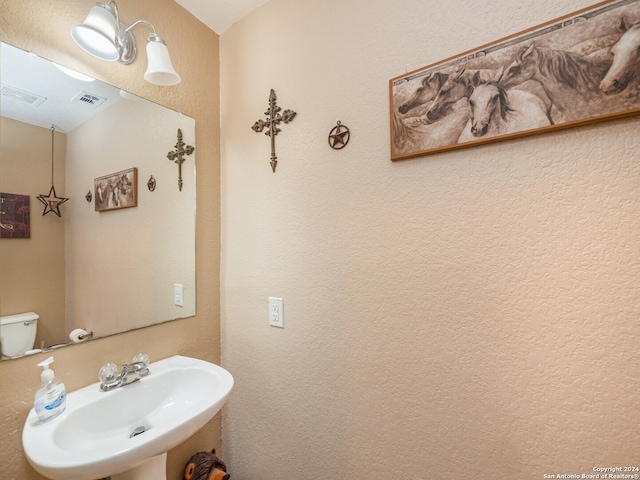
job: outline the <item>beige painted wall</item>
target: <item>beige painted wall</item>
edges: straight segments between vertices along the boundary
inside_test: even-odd
[[[544,474],[591,474],[593,467],[637,465],[640,453],[636,427],[640,421],[640,165],[638,161],[640,117],[393,163],[389,159],[389,79],[595,3],[589,0],[471,1],[272,0],[220,36],[221,76],[222,229],[221,314],[223,364],[237,379],[223,416],[224,452],[235,480],[403,479],[542,479]],[[279,105],[299,113],[277,136],[278,172],[270,172],[268,138],[249,127],[264,115],[270,88],[275,89]],[[341,151],[330,150],[326,136],[339,119],[351,129],[351,142]],[[267,326],[267,296],[284,297],[284,330]]]
[[[109,64],[93,59],[77,48],[70,38],[69,29],[83,20],[88,8],[95,2],[77,0],[49,3],[32,0],[8,0],[0,3],[0,39],[96,77],[196,118],[196,148],[198,152],[197,183],[197,313],[195,317],[73,346],[56,352],[55,370],[70,390],[95,382],[99,367],[108,361],[127,362],[139,349],[147,352],[153,360],[177,354],[189,355],[219,363],[219,150],[219,86],[218,37],[172,0],[132,0],[121,6],[122,19],[128,22],[138,18],[149,19],[168,43],[174,65],[184,79],[180,85],[170,88],[148,85],[142,78],[146,65],[144,51],[131,66]],[[21,430],[38,384],[38,369],[35,365],[43,356],[0,362],[0,407],[3,413],[0,423],[0,471],[7,480],[34,480],[43,478],[29,466],[21,448]],[[168,478],[180,478],[186,461],[194,452],[220,445],[221,428],[219,415],[187,442],[169,453]],[[134,32],[138,45],[144,45],[148,32],[143,26],[135,28]]]
[[[52,213],[43,216],[44,205],[36,198],[41,194],[48,195],[51,184],[51,130],[2,117],[0,121],[0,192],[30,195],[30,227],[31,235],[29,239],[4,239],[0,241],[0,290],[1,294],[0,315],[10,315],[33,311],[40,315],[35,343],[38,348],[43,341],[46,346],[64,342],[65,336],[64,330],[65,308],[64,296],[65,276],[64,220]],[[54,170],[56,191],[58,195],[65,195],[65,177],[66,135],[59,131],[55,133],[54,150]]]

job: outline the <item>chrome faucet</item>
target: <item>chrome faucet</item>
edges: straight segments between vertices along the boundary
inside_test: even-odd
[[[149,359],[147,355],[143,354],[137,354],[134,358],[132,363],[123,365],[120,374],[118,374],[118,369],[116,365],[112,363],[108,363],[100,369],[99,378],[101,382],[100,387],[100,391],[109,391],[135,382],[146,376],[150,373],[148,366]]]

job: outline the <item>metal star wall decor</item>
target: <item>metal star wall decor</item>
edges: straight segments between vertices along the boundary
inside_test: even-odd
[[[281,108],[276,105],[276,96],[275,91],[271,88],[269,99],[269,108],[265,113],[267,116],[266,120],[257,120],[251,128],[256,132],[262,132],[268,126],[268,130],[264,134],[270,136],[271,142],[271,153],[270,162],[273,172],[275,173],[277,162],[277,157],[275,151],[275,136],[282,130],[276,127],[281,122],[288,123],[293,120],[297,113],[295,111],[287,109],[280,114]]]
[[[177,142],[175,145],[176,150],[168,153],[167,156],[168,159],[175,162],[178,166],[178,185],[180,192],[183,186],[182,173],[182,163],[186,160],[182,155],[190,155],[194,152],[194,147],[186,145],[183,140],[181,129],[178,129],[177,134]]]
[[[349,141],[350,137],[350,132],[348,126],[342,125],[340,121],[337,121],[337,125],[330,132],[328,139],[329,145],[334,149],[341,149],[346,146]]]
[[[43,216],[51,212],[55,213],[59,217],[61,217],[60,206],[70,199],[68,198],[58,196],[55,190],[54,181],[54,143],[55,125],[51,125],[51,187],[48,195],[41,194],[37,196],[38,200],[45,205]]]

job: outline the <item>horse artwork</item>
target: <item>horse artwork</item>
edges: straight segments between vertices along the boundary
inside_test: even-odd
[[[95,211],[105,211],[133,207],[137,207],[137,169],[136,167],[118,172],[94,179],[94,185]]]
[[[390,80],[391,160],[397,160],[461,148],[639,114],[640,106],[640,0],[609,0],[539,26]]]
[[[602,80],[599,86],[600,90],[607,95],[618,94],[627,88],[629,81],[637,77],[640,72],[640,57],[637,55],[640,50],[640,23],[637,19],[635,23],[629,23],[628,19],[622,16],[619,22],[618,29],[623,33],[618,41],[611,47],[610,52],[613,56],[613,61],[611,66]]]
[[[553,124],[547,104],[537,95],[524,90],[512,89],[508,91],[500,82],[503,73],[501,68],[492,81],[482,81],[478,73],[474,75],[472,84],[468,88],[467,94],[470,118],[459,138],[457,143],[463,143],[478,138],[487,138],[508,133],[528,130],[547,126]]]

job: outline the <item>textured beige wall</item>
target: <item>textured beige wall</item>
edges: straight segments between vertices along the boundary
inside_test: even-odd
[[[180,85],[170,88],[148,85],[142,77],[146,64],[144,51],[131,66],[110,64],[93,59],[77,48],[70,38],[69,28],[82,21],[93,1],[42,2],[34,0],[6,0],[0,3],[0,39],[96,77],[172,108],[179,109],[196,120],[196,148],[198,152],[197,183],[197,313],[195,317],[74,346],[55,352],[55,371],[65,382],[70,390],[95,382],[99,367],[107,361],[126,362],[139,350],[147,352],[153,360],[177,354],[190,355],[219,363],[219,140],[218,37],[171,0],[130,0],[121,5],[122,19],[127,22],[137,18],[145,18],[153,22],[157,30],[167,41],[174,65],[184,79]],[[21,432],[38,383],[37,363],[41,356],[0,363],[0,408],[3,413],[0,420],[0,477],[9,480],[33,480],[42,478],[29,466],[21,448]],[[220,445],[220,420],[218,416],[183,445],[169,453],[168,478],[180,478],[184,465],[193,452]],[[143,25],[134,31],[138,44],[144,46],[147,32]]]
[[[389,159],[389,79],[595,3],[588,0],[470,1],[272,0],[221,35],[222,362],[235,376],[236,384],[223,416],[224,451],[235,480],[403,479],[540,479],[545,474],[590,474],[594,466],[638,465],[640,458],[637,426],[640,421],[640,165],[638,161],[640,117],[393,163]],[[274,175],[269,166],[269,139],[249,129],[264,113],[270,88],[275,89],[279,105],[299,113],[275,138],[279,163]],[[326,137],[338,119],[352,130],[351,142],[342,151],[332,151]],[[267,296],[284,297],[284,330],[267,326]]]
[[[2,117],[0,121],[0,192],[30,195],[30,223],[31,237],[27,239],[3,239],[0,243],[0,290],[1,294],[0,315],[10,315],[32,311],[39,315],[35,346],[39,347],[42,341],[47,346],[65,342],[65,304],[64,300],[65,278],[64,271],[65,253],[64,220],[52,213],[42,216],[44,205],[37,200],[37,195],[49,193],[51,178],[51,130]],[[54,169],[56,192],[60,195],[65,194],[65,173],[66,135],[56,131],[54,146]]]

